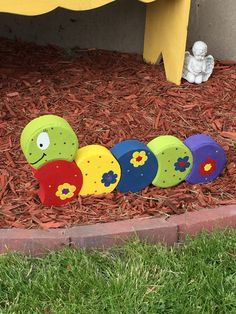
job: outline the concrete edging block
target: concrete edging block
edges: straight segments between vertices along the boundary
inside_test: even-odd
[[[38,256],[53,250],[59,250],[67,246],[75,248],[96,249],[110,248],[114,245],[120,245],[132,238],[138,238],[143,241],[151,243],[163,243],[169,245],[182,241],[189,235],[194,236],[200,232],[205,230],[210,232],[216,229],[236,228],[236,204],[210,209],[204,209],[179,215],[174,215],[166,220],[162,218],[144,218],[132,219],[121,221],[88,225],[75,226],[70,228],[42,230],[34,229],[0,229],[0,255],[10,251],[14,251],[29,255]]]
[[[57,250],[61,249],[66,246],[69,246],[69,238],[66,234],[65,229],[51,229],[47,230],[27,229],[17,229],[0,229],[0,253],[3,254],[12,251],[36,256],[44,254],[52,250]]]
[[[185,239],[187,235],[194,236],[203,231],[212,231],[216,229],[236,228],[236,205],[229,205],[223,206],[217,208],[205,209],[197,211],[183,213],[185,214],[171,216],[168,220],[169,222],[176,223],[178,227],[179,240],[181,241]]]
[[[91,248],[108,248],[116,244],[121,244],[125,241],[133,237],[137,237],[144,241],[147,241],[153,243],[162,242],[170,245],[175,243],[178,239],[177,230],[177,225],[173,223],[167,221],[161,218],[141,218],[139,219],[133,219],[122,221],[82,226],[73,227],[69,229],[67,233],[71,239],[71,243],[73,247]]]

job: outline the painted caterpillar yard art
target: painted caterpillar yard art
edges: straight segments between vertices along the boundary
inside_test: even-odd
[[[80,148],[76,134],[67,121],[57,115],[44,115],[33,120],[25,126],[22,132],[20,141],[22,150],[27,161],[32,168],[33,173],[39,182],[38,196],[43,204],[49,206],[57,206],[66,204],[79,195],[93,195],[109,193],[116,189],[122,192],[138,192],[151,184],[160,188],[165,188],[174,186],[185,180],[189,184],[209,183],[218,177],[226,165],[226,156],[223,148],[208,135],[200,134],[191,136],[183,142],[174,136],[166,135],[158,136],[146,144],[134,139],[122,141],[113,146],[110,150],[100,145],[88,145]]]

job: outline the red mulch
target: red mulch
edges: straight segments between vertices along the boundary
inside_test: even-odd
[[[184,82],[178,87],[166,81],[162,65],[156,66],[145,64],[140,56],[95,50],[78,51],[73,57],[54,47],[39,47],[35,45],[9,41],[2,39],[0,43],[0,97],[0,228],[14,227],[21,228],[45,228],[69,226],[73,224],[83,224],[112,221],[136,217],[169,215],[227,204],[236,204],[236,64],[228,61],[217,62],[214,74],[208,82],[199,86]],[[228,159],[227,168],[215,182],[204,185],[190,185],[183,183],[174,188],[162,189],[151,186],[136,194],[124,194],[116,192],[100,197],[91,196],[78,199],[66,206],[48,208],[41,205],[36,194],[38,183],[33,177],[19,146],[19,140],[22,129],[32,118],[49,113],[57,114],[68,120],[76,132],[81,146],[95,143],[99,143],[109,148],[114,144],[124,139],[133,138],[146,142],[161,134],[172,134],[183,140],[187,137],[200,132],[209,134],[225,148]]]

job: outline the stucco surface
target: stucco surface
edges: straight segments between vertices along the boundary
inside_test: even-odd
[[[99,8],[87,11],[72,11],[59,8],[49,13],[33,17],[2,13],[0,15],[0,37],[16,38],[40,44],[55,44],[67,48],[75,47],[86,48],[97,48],[111,50],[142,53],[145,21],[145,4],[141,3],[136,0],[120,0]]]
[[[143,49],[144,28],[145,22],[145,4],[141,3],[136,0],[118,0],[118,1],[100,8],[89,11],[78,12],[61,9],[57,9],[52,12],[38,16],[30,17],[4,13],[0,13],[1,22],[0,25],[0,36],[15,39],[15,38],[40,44],[55,44],[67,48],[77,47],[82,48],[96,48],[127,52],[133,52],[141,54]],[[204,40],[208,45],[209,51],[216,59],[227,59],[236,60],[236,0],[192,0],[191,14],[187,47],[190,48],[195,40]]]
[[[217,59],[227,59],[236,60],[236,0],[192,0],[191,15],[189,27],[188,46],[190,46],[197,40],[201,40],[205,41],[208,45],[208,49],[209,53],[213,54]]]

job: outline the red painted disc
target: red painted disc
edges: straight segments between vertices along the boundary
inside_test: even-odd
[[[40,183],[40,187],[38,193],[40,199],[42,203],[47,206],[58,206],[63,205],[71,201],[78,194],[81,189],[83,183],[83,179],[81,171],[78,167],[74,162],[69,162],[65,160],[59,160],[57,161],[53,161],[46,164],[41,167],[35,172],[34,176],[38,179]]]

